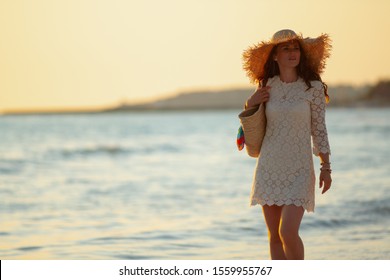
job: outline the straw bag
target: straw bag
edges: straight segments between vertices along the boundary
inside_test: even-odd
[[[265,135],[266,129],[266,124],[265,105],[266,104],[262,103],[258,106],[248,108],[241,112],[238,117],[239,117],[241,125],[237,137],[237,145],[240,151],[246,145],[246,149],[249,156],[254,157],[259,157],[262,143]]]

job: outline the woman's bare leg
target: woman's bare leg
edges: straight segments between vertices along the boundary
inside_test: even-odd
[[[282,242],[283,242],[284,252],[287,259],[304,260],[304,246],[302,241],[299,235],[299,230],[300,226],[304,213],[304,208],[293,205],[284,205],[281,212],[281,222],[279,232]]]
[[[285,260],[286,256],[283,249],[283,244],[279,234],[279,229],[281,218],[282,210],[282,206],[271,205],[273,206],[263,205],[263,212],[265,220],[268,230],[268,235],[270,246],[270,254],[272,260]]]

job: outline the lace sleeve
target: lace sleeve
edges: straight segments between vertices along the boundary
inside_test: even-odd
[[[319,156],[319,153],[330,153],[330,146],[329,146],[327,130],[325,121],[325,117],[326,105],[323,85],[319,82],[316,82],[312,89],[313,93],[311,104],[311,131],[313,143],[313,153],[315,156]]]

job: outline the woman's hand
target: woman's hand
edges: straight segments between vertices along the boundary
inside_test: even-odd
[[[331,173],[327,170],[322,170],[324,171],[321,171],[319,179],[319,188],[322,188],[323,186],[322,194],[323,194],[328,190],[330,189],[332,181],[331,177]]]
[[[269,86],[265,86],[267,87],[258,87],[256,91],[248,98],[245,104],[246,104],[245,108],[253,107],[260,104],[260,103],[267,102],[268,102],[270,96],[269,94],[269,90],[272,88]]]

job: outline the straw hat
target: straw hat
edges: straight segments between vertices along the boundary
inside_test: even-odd
[[[292,40],[298,40],[307,58],[309,65],[314,72],[321,74],[325,68],[325,61],[330,55],[331,47],[331,40],[327,34],[323,34],[316,38],[303,38],[301,34],[296,34],[293,30],[284,29],[275,33],[269,41],[262,41],[244,51],[243,56],[243,67],[252,83],[258,83],[264,76],[264,66],[274,46]]]

